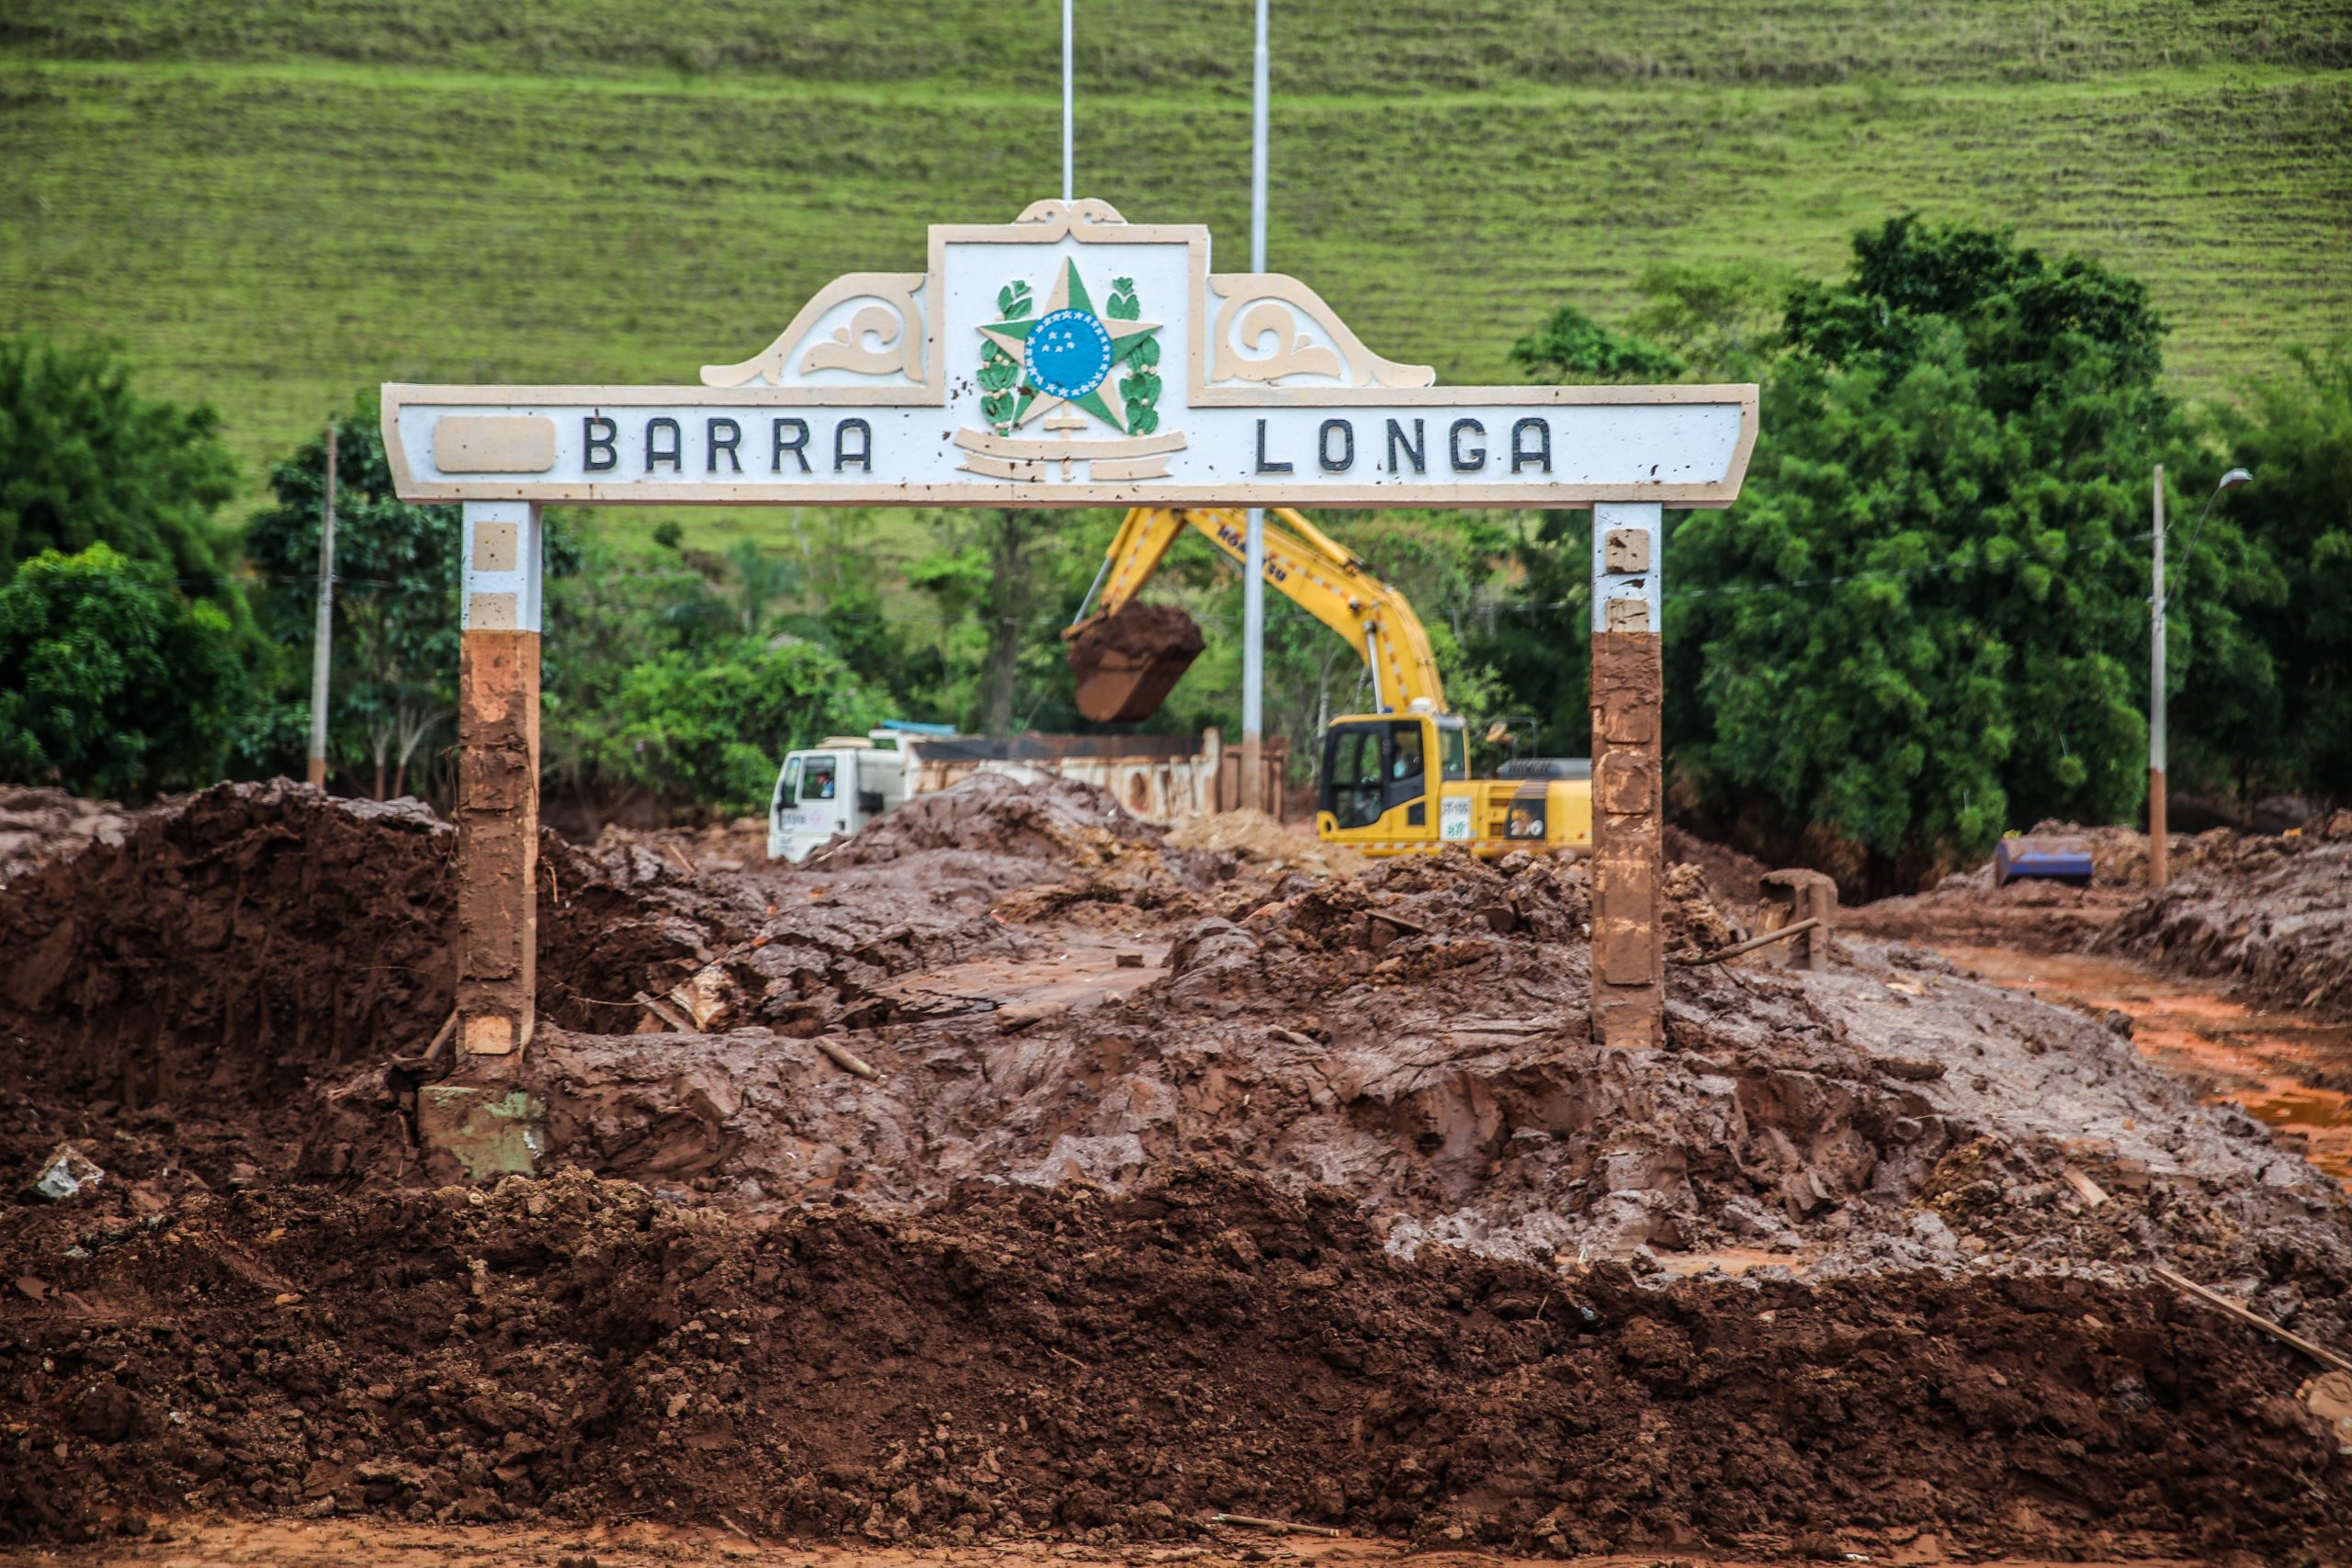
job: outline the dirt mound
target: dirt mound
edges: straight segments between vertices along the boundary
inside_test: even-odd
[[[2079,951],[2133,902],[2130,887],[2098,883],[2082,888],[2049,880],[2027,879],[1994,886],[1988,869],[1982,873],[1954,873],[1929,893],[1889,897],[1838,911],[1838,930],[1883,939],[1965,947],[2006,947],[2027,953],[2060,953]]]
[[[2284,1394],[2302,1373],[2278,1347],[2151,1286],[2083,1277],[1691,1281],[1654,1289],[1620,1266],[1536,1269],[1440,1248],[1400,1260],[1338,1190],[1289,1196],[1202,1169],[1126,1195],[973,1189],[913,1221],[824,1209],[759,1225],[580,1176],[354,1201],[310,1195],[190,1198],[145,1217],[19,1210],[0,1220],[29,1278],[0,1309],[5,1415],[30,1429],[0,1485],[0,1528],[17,1539],[88,1539],[131,1514],[284,1510],[460,1520],[655,1515],[775,1534],[937,1545],[1058,1530],[1101,1544],[1195,1537],[1213,1509],[1270,1515],[1453,1545],[1550,1551],[1841,1549],[1881,1556],[1926,1530],[1972,1554],[2102,1541],[2109,1551],[2339,1558],[2350,1549],[2343,1467],[2328,1432]]]
[[[1321,875],[1355,875],[1370,870],[1374,859],[1344,844],[1326,843],[1311,834],[1295,833],[1261,811],[1243,809],[1196,816],[1180,823],[1170,832],[1167,841],[1171,848],[1231,852],[1243,855],[1270,872],[1294,866]]]
[[[280,1111],[311,1077],[423,1049],[453,1005],[453,829],[419,802],[347,800],[284,782],[220,786],[133,817],[119,844],[100,843],[0,888],[0,949],[12,956],[0,984],[0,1036],[14,1042],[13,1089],[107,1100],[130,1110],[156,1104],[250,1114]],[[666,990],[763,918],[760,903],[684,881],[649,851],[582,852],[548,835],[542,840],[540,1010],[553,1023],[585,1029],[626,1027],[639,1016],[631,992]]]
[[[115,802],[77,797],[58,789],[0,786],[0,886],[18,879],[52,860],[74,855],[91,843],[119,844],[130,827],[133,814]]]
[[[1731,915],[1744,915],[1755,909],[1762,901],[1761,878],[1770,869],[1765,863],[1729,846],[1704,840],[1669,823],[1664,833],[1665,858],[1669,864],[1696,864],[1704,875],[1708,895],[1717,906]]]
[[[768,823],[760,817],[745,817],[693,828],[635,829],[616,825],[605,825],[593,842],[598,852],[613,852],[638,845],[650,850],[690,877],[709,871],[730,873],[758,873],[771,868],[767,850]]]
[[[1029,781],[996,773],[977,773],[944,789],[912,797],[842,842],[811,855],[810,863],[827,870],[889,864],[929,851],[971,851],[1009,859],[1048,863],[1074,873],[1156,858],[1166,833],[1128,814],[1109,793],[1089,784],[1050,775]]]
[[[2212,843],[2198,869],[2124,909],[2097,940],[2094,949],[2140,958],[2173,974],[2221,977],[2248,999],[2337,1020],[2352,1019],[2352,839],[2330,840],[2309,836],[2248,840]]]
[[[2237,1111],[2205,1109],[2101,1021],[1963,978],[1930,958],[1852,945],[1848,964],[1815,976],[1739,964],[1669,971],[1668,1049],[1633,1054],[1592,1045],[1586,1014],[1589,895],[1581,866],[1517,856],[1490,866],[1457,856],[1393,860],[1361,878],[1230,883],[1205,896],[1065,883],[930,929],[845,928],[822,953],[782,938],[720,955],[751,1000],[745,1026],[720,1034],[598,1037],[550,1030],[530,1055],[523,1085],[544,1102],[557,1155],[608,1174],[705,1191],[758,1210],[845,1198],[899,1213],[944,1201],[966,1180],[1132,1189],[1209,1156],[1282,1185],[1343,1185],[1400,1250],[1436,1241],[1520,1258],[1763,1249],[1792,1268],[1961,1268],[1985,1255],[2060,1266],[2156,1257],[2211,1278],[2270,1272],[2270,1248],[2344,1255],[2352,1222],[2343,1193]],[[335,1091],[340,1139],[402,1124],[399,1075],[374,1071]],[[878,1069],[874,1082],[851,1079],[809,1034]],[[414,1169],[414,1150],[393,1148],[353,1168]],[[2118,1196],[2086,1208],[2070,1170]],[[1945,1162],[1970,1147],[1965,1182]]]

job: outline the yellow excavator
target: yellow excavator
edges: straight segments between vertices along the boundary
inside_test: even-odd
[[[1292,509],[1272,509],[1264,525],[1265,581],[1350,643],[1365,664],[1374,711],[1333,719],[1321,739],[1317,829],[1319,837],[1376,856],[1432,852],[1453,845],[1488,858],[1521,850],[1554,853],[1589,851],[1591,843],[1590,762],[1583,759],[1533,759],[1505,763],[1498,779],[1471,778],[1464,720],[1448,711],[1429,637],[1403,594],[1376,576],[1364,561]],[[1197,626],[1178,609],[1137,603],[1136,594],[1188,525],[1239,564],[1246,561],[1246,513],[1228,508],[1136,508],[1128,513],[1075,625],[1064,631],[1080,712],[1096,722],[1133,722],[1155,713],[1203,646]]]

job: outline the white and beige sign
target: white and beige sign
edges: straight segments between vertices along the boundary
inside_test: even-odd
[[[742,362],[704,367],[700,386],[386,386],[383,431],[401,497],[421,502],[1075,505],[1222,503],[1567,506],[1607,501],[1720,506],[1736,499],[1757,432],[1753,386],[1438,388],[1432,370],[1374,355],[1311,288],[1282,274],[1216,274],[1203,226],[1129,224],[1102,201],[1037,202],[1010,224],[933,226],[927,272],[848,274],[820,292],[765,349]]]

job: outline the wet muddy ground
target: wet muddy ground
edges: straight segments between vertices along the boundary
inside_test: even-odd
[[[1997,984],[2040,998],[2130,1017],[2136,1047],[2169,1074],[2202,1090],[2210,1102],[2238,1104],[2273,1128],[2281,1142],[2300,1149],[2313,1165],[2352,1183],[2352,1024],[2259,1009],[2213,994],[2210,987],[2163,976],[2130,960],[2100,955],[2025,953],[2005,949],[1935,944],[1960,965]]]
[[[1589,1043],[1585,874],[1558,861],[1405,861],[1327,877],[1235,834],[1174,841],[1085,791],[985,778],[881,824],[805,868],[751,865],[701,840],[629,834],[544,852],[540,1036],[516,1084],[544,1105],[555,1175],[469,1189],[417,1144],[414,1108],[449,1001],[450,830],[425,813],[258,785],[206,792],[0,887],[0,937],[20,959],[0,983],[0,1158],[24,1172],[67,1139],[108,1174],[72,1201],[0,1213],[0,1536],[56,1545],[275,1519],[265,1554],[357,1528],[363,1551],[422,1528],[567,1531],[691,1526],[719,1555],[777,1540],[1169,1562],[1239,1551],[1205,1517],[1248,1512],[1443,1551],[1936,1560],[1915,1553],[2352,1557],[2352,1473],[2291,1350],[2175,1294],[2147,1266],[2176,1268],[2318,1339],[2352,1341],[2352,1203],[2297,1143],[2149,1060],[2162,1021],[2035,997],[1994,960],[1848,935],[1826,973],[1791,973],[1775,953],[1672,972],[1664,1049],[1605,1053]],[[1745,866],[1720,855],[1672,876],[1669,947],[1716,948],[1746,931]],[[2013,906],[2048,934],[2092,911],[1980,897],[1995,927]],[[2283,1078],[2289,1057],[2247,1037],[2244,1060]]]
[[[723,1528],[682,1529],[641,1520],[582,1529],[481,1527],[458,1529],[360,1523],[273,1520],[183,1523],[162,1532],[166,1539],[112,1544],[101,1551],[42,1551],[38,1560],[73,1567],[119,1563],[175,1568],[232,1562],[265,1568],[331,1568],[427,1562],[537,1564],[557,1568],[661,1568],[676,1564],[746,1565],[750,1568],[1067,1568],[1073,1563],[1151,1568],[1173,1562],[1212,1568],[1531,1568],[1532,1561],[1480,1552],[1419,1551],[1365,1539],[1331,1540],[1238,1529],[1218,1531],[1211,1544],[1177,1548],[1103,1549],[1041,1542],[929,1551],[820,1547],[763,1542]],[[1873,1561],[1905,1568],[1955,1561],[1932,1534],[1917,1537]],[[1542,1560],[1551,1568],[1657,1568],[1675,1560],[1648,1553]],[[1984,1568],[2127,1568],[2124,1559],[1975,1559]],[[1770,1559],[1708,1556],[1712,1568],[1764,1568]],[[2190,1568],[2186,1560],[2134,1557],[2128,1568]]]

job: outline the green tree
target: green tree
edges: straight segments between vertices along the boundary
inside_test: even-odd
[[[753,636],[767,628],[774,607],[797,592],[802,584],[799,565],[787,556],[763,551],[754,538],[739,538],[729,549],[726,557],[735,583],[742,634]]]
[[[167,565],[132,559],[100,542],[73,555],[47,549],[17,565],[0,596],[0,777],[113,796],[141,797],[164,789],[201,786],[216,778],[228,749],[234,716],[249,695],[236,633],[220,604],[178,592]]]
[[[607,786],[628,786],[673,806],[702,807],[738,816],[764,810],[785,752],[834,733],[861,733],[887,716],[881,704],[836,655],[814,643],[741,637],[708,649],[666,651],[628,671],[583,738],[589,762]]]
[[[2145,623],[2144,477],[2179,425],[2156,385],[2163,328],[2137,283],[2080,259],[2052,264],[2001,233],[1901,218],[1857,238],[1855,265],[1844,282],[1793,290],[1782,329],[1789,349],[1770,370],[1757,454],[1741,503],[1726,512],[1690,513],[1673,534],[1668,555],[1668,639],[1670,740],[1686,785],[1728,808],[1763,809],[1786,836],[1816,822],[1857,842],[1871,855],[1874,891],[1891,890],[1900,865],[1917,871],[1985,851],[2004,827],[2053,815],[2097,822],[2126,818],[2142,800],[2145,733],[2137,679]],[[2226,602],[2207,618],[2232,621]]]
[[[1670,381],[1681,375],[1686,366],[1679,356],[1655,344],[1602,326],[1572,304],[1563,303],[1538,331],[1513,343],[1510,359],[1532,378],[1564,383]]]
[[[607,747],[622,687],[639,667],[679,657],[702,657],[730,637],[736,615],[704,574],[685,564],[681,552],[666,546],[650,554],[625,550],[593,524],[574,534],[570,570],[548,581],[543,651],[542,772],[545,788],[577,806],[592,830],[635,801],[681,799],[664,788],[649,786],[641,771],[612,772]]]
[[[1645,302],[1627,321],[1632,332],[1655,340],[1704,378],[1721,380],[1749,379],[1778,344],[1788,295],[1799,281],[1788,269],[1764,263],[1743,261],[1725,263],[1663,263],[1647,265],[1635,285]]]
[[[231,574],[234,539],[214,518],[237,488],[236,461],[218,437],[218,418],[209,407],[186,407],[137,395],[126,363],[99,346],[62,347],[27,337],[0,338],[0,570],[51,549],[73,556],[104,542],[128,560],[160,566],[189,598],[212,600],[236,623],[245,610]]]
[[[944,671],[939,700],[940,717],[985,733],[1008,734],[1023,728],[1066,729],[1080,724],[1059,632],[1073,618],[1122,514],[1118,513],[992,509],[967,513],[944,513],[935,520],[939,547],[908,568],[908,583],[931,600],[944,625],[941,645]]]
[[[2352,796],[2352,336],[2317,351],[2296,350],[2293,376],[2252,387],[2243,407],[2224,409],[2215,417],[2219,451],[2185,468],[2180,524],[2191,524],[2222,468],[2243,463],[2255,474],[2253,483],[2221,502],[2204,528],[2180,540],[2188,551],[2167,590],[2177,612],[2167,632],[2188,631],[2199,649],[2211,640],[2211,600],[2247,576],[2246,557],[2256,544],[2277,573],[2277,612],[2258,623],[2273,683],[2267,689],[2225,665],[2211,679],[2193,667],[2173,745],[2215,750],[2217,773],[2232,759],[2259,759],[2256,769],[2239,772],[2241,790],[2283,785],[2338,800]]]
[[[462,530],[459,508],[411,506],[397,498],[373,408],[365,400],[337,420],[337,512],[330,739],[334,753],[364,769],[376,796],[401,793],[420,748],[455,716],[460,623],[458,594]],[[315,637],[315,591],[322,513],[325,443],[322,433],[271,469],[274,503],[249,525],[243,548],[262,581],[255,610],[259,624],[289,652],[283,701],[308,712],[311,652]]]

